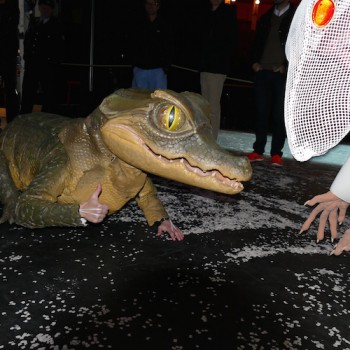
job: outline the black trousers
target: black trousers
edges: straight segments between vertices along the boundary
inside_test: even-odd
[[[259,154],[264,154],[269,129],[270,119],[272,122],[272,140],[270,154],[282,156],[282,151],[285,142],[286,134],[284,119],[284,103],[286,80],[286,74],[283,74],[267,70],[263,70],[255,73],[255,87],[254,85],[256,111],[255,130],[256,140],[253,146],[255,152]]]
[[[23,79],[22,90],[21,113],[32,113],[33,105],[37,102],[36,99],[39,89],[42,95],[42,111],[55,113],[57,108],[59,88],[59,65],[41,64],[36,63],[30,64],[26,64]]]

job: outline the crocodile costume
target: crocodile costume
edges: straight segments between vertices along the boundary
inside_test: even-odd
[[[147,173],[148,173],[218,192],[232,194],[240,192],[243,188],[240,182],[249,180],[252,172],[250,164],[246,157],[236,157],[219,147],[213,139],[209,122],[209,105],[200,95],[188,92],[178,93],[168,90],[157,90],[153,93],[129,89],[122,89],[105,98],[99,107],[86,118],[73,119],[57,115],[41,113],[33,113],[19,116],[3,130],[0,136],[0,200],[4,206],[3,215],[0,222],[7,221],[31,228],[50,226],[83,226],[79,211],[79,204],[87,199],[95,190],[98,183],[102,184],[102,191],[99,200],[109,206],[109,215],[119,210],[130,200],[134,198],[143,211],[149,225],[168,216]]]

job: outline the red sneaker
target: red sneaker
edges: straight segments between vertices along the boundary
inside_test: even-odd
[[[279,155],[273,155],[271,158],[271,162],[273,166],[275,166],[282,167],[283,165],[283,161],[281,156]]]
[[[250,162],[263,161],[264,159],[263,155],[261,155],[255,152],[253,152],[247,155],[247,156]]]

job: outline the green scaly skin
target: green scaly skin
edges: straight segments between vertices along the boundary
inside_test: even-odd
[[[131,198],[136,200],[150,225],[168,215],[158,198],[156,190],[147,174],[150,173],[170,179],[211,190],[234,195],[244,189],[240,182],[249,180],[252,172],[249,162],[245,157],[237,157],[219,147],[213,139],[211,133],[208,104],[200,95],[188,92],[178,93],[168,90],[158,90],[153,92],[128,89],[118,91],[107,97],[95,111],[86,118],[72,119],[57,115],[42,113],[34,113],[18,116],[0,135],[0,200],[3,205],[3,214],[0,223],[7,221],[31,228],[51,226],[83,226],[79,212],[79,204],[87,200],[95,190],[98,183],[102,184],[102,191],[99,200],[109,206],[109,214],[119,211]]]

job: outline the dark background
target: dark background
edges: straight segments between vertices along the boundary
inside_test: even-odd
[[[128,51],[130,29],[135,25],[138,12],[143,11],[143,0],[129,1],[110,0],[94,1],[94,14],[93,87],[89,86],[89,69],[91,34],[91,19],[92,1],[80,0],[61,0],[58,4],[58,14],[65,28],[66,44],[65,61],[63,67],[63,113],[75,116],[84,116],[100,103],[102,99],[116,89],[130,87],[131,83],[132,73]],[[161,13],[171,24],[175,35],[171,40],[174,47],[173,65],[168,73],[168,88],[177,91],[191,91],[200,92],[199,81],[199,74],[196,70],[199,59],[199,31],[201,14],[209,4],[209,0],[194,0],[186,1],[162,0]],[[237,49],[233,54],[230,74],[224,89],[222,103],[223,110],[222,127],[228,129],[236,129],[249,130],[251,126],[251,119],[253,115],[250,50],[254,32],[251,28],[250,17],[245,8],[248,6],[252,7],[251,3],[242,1],[237,4],[239,23],[239,44]],[[272,4],[269,0],[262,5],[261,13]],[[243,112],[245,117],[239,120],[232,115],[242,115]],[[69,99],[69,107],[64,106]]]
[[[138,15],[143,9],[143,0],[126,1],[118,0],[57,0],[57,14],[61,20],[65,31],[66,44],[61,78],[61,103],[59,113],[72,117],[85,117],[100,104],[103,98],[119,88],[127,88],[131,87],[132,72],[128,47],[131,43],[129,35],[130,29],[135,25]],[[239,0],[229,6],[236,6],[239,32],[237,49],[232,54],[230,72],[224,85],[221,102],[221,129],[241,131],[254,133],[254,125],[255,107],[253,95],[253,82],[251,51],[255,34],[256,21],[273,5],[273,0],[261,0],[258,6],[253,6],[253,0]],[[200,93],[198,66],[201,19],[201,14],[210,4],[209,0],[162,0],[161,15],[171,23],[175,36],[171,38],[174,48],[173,64],[168,73],[168,88],[175,91],[191,91]],[[92,86],[89,73],[91,38],[94,37],[93,50]],[[349,143],[349,135],[343,139],[341,143]],[[291,0],[296,7],[300,0]]]

